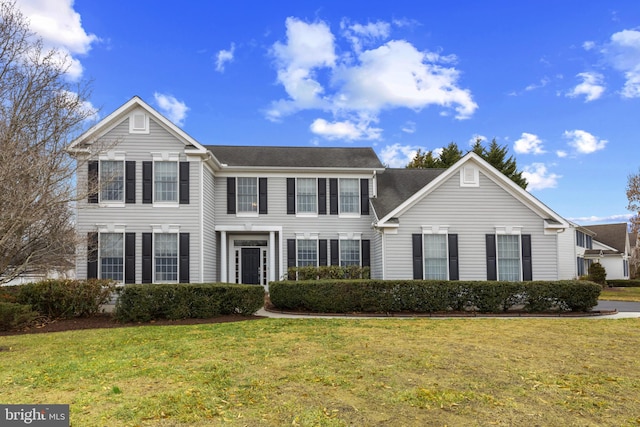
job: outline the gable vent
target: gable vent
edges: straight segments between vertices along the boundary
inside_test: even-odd
[[[130,117],[130,133],[149,133],[148,124],[148,119],[147,115],[142,112],[134,112]]]

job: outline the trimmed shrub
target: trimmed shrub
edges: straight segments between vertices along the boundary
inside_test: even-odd
[[[640,280],[638,279],[626,280],[628,279],[609,279],[611,280],[607,280],[607,285],[611,287],[640,287]]]
[[[94,315],[99,312],[101,306],[109,301],[116,285],[110,280],[72,280],[64,279],[62,280],[47,280],[39,282],[26,284],[19,286],[19,293],[17,297],[18,303],[31,305],[34,310],[51,319],[82,317]]]
[[[321,280],[360,279],[370,279],[370,267],[362,267],[355,265],[343,267],[341,266],[331,265],[333,266],[322,266],[316,267],[312,266],[298,267],[289,267],[287,271],[288,280],[298,280],[302,281],[309,280]]]
[[[261,286],[249,285],[239,285],[224,283],[210,283],[208,284],[159,284],[127,285],[121,289],[121,293],[116,304],[115,317],[120,322],[144,322],[156,319],[163,319],[208,318],[223,315],[232,314],[251,315],[264,305],[264,290]]]
[[[557,310],[587,311],[596,305],[601,287],[595,283],[582,281],[530,282],[420,281],[416,280],[398,281],[364,280],[313,280],[311,281],[283,281],[270,283],[270,300],[275,307],[281,309],[333,313],[365,312],[372,313],[391,313],[406,312],[425,313],[455,311],[476,311],[486,313],[497,313],[515,309],[523,309],[530,312],[542,312]]]
[[[28,326],[38,317],[38,313],[32,310],[31,306],[14,303],[0,302],[0,330],[7,331],[19,329]]]
[[[590,264],[588,271],[588,280],[597,283],[601,285],[606,285],[606,270],[604,266],[597,262]]]

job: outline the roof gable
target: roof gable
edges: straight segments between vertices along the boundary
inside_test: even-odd
[[[595,233],[593,239],[619,251],[622,253],[629,253],[629,243],[627,231],[627,223],[616,223],[614,224],[589,225],[583,227]]]
[[[202,154],[206,153],[206,148],[148,104],[136,95],[116,110],[74,140],[69,146],[68,151],[73,152],[79,152],[88,151],[87,149],[101,137],[121,123],[129,117],[131,113],[137,109],[142,109],[155,121],[184,144],[186,148],[195,154]]]
[[[499,171],[475,153],[471,152],[465,155],[462,159],[452,166],[438,174],[425,185],[403,201],[397,206],[391,209],[384,215],[378,215],[379,220],[377,225],[382,227],[393,218],[399,217],[410,208],[423,199],[449,179],[460,173],[461,169],[466,165],[471,164],[475,164],[483,174],[512,196],[545,220],[549,228],[556,228],[561,229],[568,228],[569,225],[567,221],[525,190],[520,187]]]

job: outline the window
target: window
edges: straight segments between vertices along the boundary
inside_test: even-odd
[[[585,275],[585,263],[584,258],[581,257],[577,257],[577,274],[578,278]]]
[[[576,231],[576,236],[577,246],[581,247],[585,247],[585,235],[584,233],[580,231]]]
[[[100,161],[100,184],[101,188],[100,195],[102,201],[117,202],[124,202],[124,161]]]
[[[239,177],[241,178],[237,178],[237,208],[238,212],[251,213],[258,213],[258,196],[257,179],[255,178]]]
[[[99,250],[100,254],[100,279],[110,279],[119,282],[123,282],[124,278],[124,239],[122,233],[102,233],[100,236],[100,246]]]
[[[297,267],[313,266],[314,267],[318,265],[318,261],[317,240],[297,240]]]
[[[178,233],[171,233],[169,234],[155,234],[154,250],[155,266],[155,282],[178,282]]]
[[[155,199],[156,202],[178,202],[178,163],[171,161],[160,161],[155,163],[154,167]]]
[[[344,267],[353,265],[360,266],[360,240],[340,240],[340,266]]]
[[[448,261],[447,238],[447,234],[424,234],[424,278],[428,280],[448,280]]]
[[[317,213],[317,197],[316,193],[317,187],[316,179],[312,178],[297,178],[297,213]]]
[[[503,281],[521,281],[521,273],[520,268],[521,264],[520,253],[520,235],[503,235],[499,234],[497,237],[497,256],[498,280]]]
[[[360,213],[360,202],[359,179],[340,179],[339,184],[340,213]]]

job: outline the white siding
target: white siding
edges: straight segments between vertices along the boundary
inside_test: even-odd
[[[565,280],[575,279],[577,276],[577,260],[575,230],[575,227],[570,227],[563,232],[558,234],[558,279]],[[584,247],[583,249],[582,254],[584,251]]]

